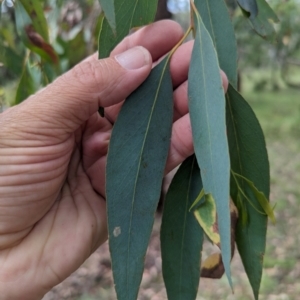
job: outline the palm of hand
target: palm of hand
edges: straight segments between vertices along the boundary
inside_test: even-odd
[[[13,130],[5,132],[5,125],[2,133],[10,139],[1,139],[0,160],[19,167],[12,168],[2,175],[2,182],[5,182],[5,189],[2,184],[1,200],[0,247],[0,280],[6,284],[11,283],[26,293],[26,289],[30,287],[30,283],[34,282],[43,288],[45,292],[68,276],[87,257],[106,239],[106,227],[105,204],[103,197],[94,190],[98,188],[101,193],[101,180],[93,187],[87,173],[92,173],[97,163],[104,161],[98,151],[101,145],[104,158],[106,153],[107,143],[101,141],[102,136],[108,138],[111,125],[95,113],[85,125],[69,136],[56,132],[55,137],[44,133],[42,128],[52,128],[51,124],[42,123],[32,128],[21,123],[14,126]],[[14,109],[4,114],[3,122],[8,120]],[[97,161],[93,161],[93,151],[98,152]],[[30,138],[37,135],[43,137],[38,141]],[[98,173],[98,177],[104,178],[104,173]],[[21,258],[16,265],[15,259]],[[98,130],[100,125],[103,130]]]

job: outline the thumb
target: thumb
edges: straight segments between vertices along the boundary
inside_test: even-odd
[[[36,115],[43,115],[43,120],[56,128],[59,126],[67,132],[73,132],[92,115],[98,111],[99,106],[107,107],[122,101],[142,83],[150,73],[152,66],[152,59],[150,53],[144,48],[139,46],[130,49],[116,56],[100,60],[94,59],[86,60],[80,63],[72,69],[35,95],[23,103],[28,108],[33,109]]]

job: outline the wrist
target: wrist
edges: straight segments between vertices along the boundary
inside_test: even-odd
[[[22,280],[11,281],[5,280],[3,282],[1,277],[0,282],[0,299],[3,300],[21,300],[19,299],[26,300],[41,300],[43,297],[47,292],[46,290],[44,291],[39,291],[35,290],[35,283],[33,282],[32,281],[29,285],[27,282],[26,287],[24,283],[19,284]],[[3,275],[2,273],[1,276]]]
[[[7,288],[3,289],[0,287],[0,299],[3,300],[21,300],[19,299],[26,300],[41,300],[45,294],[39,294],[39,296],[38,297],[36,293],[32,294],[31,293],[25,294],[25,292],[21,294],[21,293],[17,291],[18,289],[19,288],[15,286],[11,289]]]

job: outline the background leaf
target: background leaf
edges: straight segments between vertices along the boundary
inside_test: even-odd
[[[195,0],[194,2],[201,16],[202,20],[210,35],[214,43],[218,56],[219,64],[221,68],[226,74],[229,80],[233,86],[237,87],[237,48],[234,30],[227,7],[224,0]]]
[[[34,80],[31,73],[29,69],[30,68],[28,62],[24,64],[23,71],[17,89],[16,93],[15,104],[19,104],[29,96],[33,94],[36,90]]]
[[[245,13],[252,19],[256,17],[258,13],[258,7],[256,1],[257,0],[237,0],[237,1],[239,5],[242,9],[244,13]]]
[[[16,25],[17,31],[23,42],[27,48],[34,52],[38,54],[44,59],[49,62],[57,63],[58,59],[57,55],[51,45],[47,43],[39,33],[35,31],[35,29],[32,25],[32,21],[30,17],[21,2],[17,1],[15,3]]]
[[[276,22],[280,22],[277,16],[269,5],[265,0],[257,0],[258,9],[258,13],[257,17],[253,19],[251,17],[249,20],[254,29],[259,35],[268,40],[273,43],[276,39],[276,34],[272,21],[276,23]]]
[[[23,64],[23,60],[22,55],[19,54],[10,47],[6,47],[8,46],[4,45],[1,43],[2,41],[0,40],[0,60],[10,71],[16,75],[18,75],[20,74],[20,70],[22,70]]]
[[[105,17],[113,32],[115,33],[116,31],[116,24],[115,9],[114,0],[99,0],[101,8],[104,11]]]
[[[42,36],[45,41],[45,42],[49,42],[48,26],[47,23],[44,13],[42,5],[43,2],[42,2],[38,0],[20,0],[20,1],[30,17],[35,30]]]
[[[200,173],[195,156],[193,155],[184,161],[178,170],[173,179],[165,199],[161,229],[161,240],[162,268],[164,280],[166,286],[168,298],[173,300],[180,299],[189,300],[194,300],[197,294],[200,275],[201,253],[203,238],[203,232],[194,217],[192,212],[189,212],[189,208],[199,193],[202,188]]]
[[[230,150],[231,166],[232,170],[252,181],[258,190],[262,191],[267,198],[269,198],[270,178],[268,157],[263,133],[256,117],[250,106],[234,88],[230,84],[227,94],[227,130]],[[240,217],[236,229],[236,240],[237,246],[254,293],[255,299],[258,299],[258,295],[260,286],[263,264],[263,259],[265,251],[267,226],[267,215],[258,213],[244,198],[243,206],[244,204],[247,214],[247,221],[245,225]],[[242,182],[240,178],[239,182],[247,196],[256,207],[260,207],[259,202],[254,195],[250,187]],[[237,197],[238,193],[237,185],[232,177],[230,190],[231,196],[237,207],[239,206]]]
[[[172,94],[173,90],[167,58],[154,68],[144,83],[130,95],[123,105],[117,120],[114,126],[110,142],[108,156],[106,172],[106,188],[109,235],[109,241],[115,286],[119,300],[125,299],[130,300],[136,299],[143,271],[144,259],[154,220],[154,216],[160,195],[163,176],[170,142],[173,112],[173,99]]]
[[[219,229],[221,240],[222,256],[226,274],[231,285],[230,268],[231,253],[230,240],[230,219],[229,198],[230,164],[226,132],[225,111],[225,101],[217,55],[212,40],[201,19],[199,14],[195,14],[195,20],[196,35],[192,55],[188,78],[189,109],[190,113],[195,152],[200,169],[205,194],[211,194],[215,200],[217,209]]]
[[[99,58],[108,57],[113,48],[125,37],[129,34],[130,29],[134,27],[139,27],[150,23],[154,20],[156,12],[157,6],[157,0],[114,0],[115,8],[116,30],[115,34],[109,25],[108,21],[104,18],[102,25],[99,37]]]

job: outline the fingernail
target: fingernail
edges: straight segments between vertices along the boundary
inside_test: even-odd
[[[115,57],[116,61],[124,68],[129,70],[138,69],[144,66],[149,64],[151,58],[150,57],[150,53],[144,47],[138,46],[133,48],[132,48],[116,56]]]

